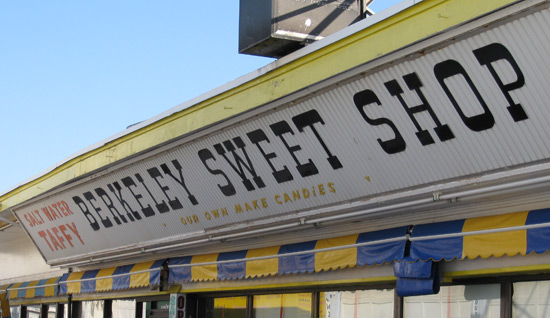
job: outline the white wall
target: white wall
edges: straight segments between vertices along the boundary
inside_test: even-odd
[[[0,272],[0,285],[4,284],[22,282],[48,278],[56,276],[60,276],[66,271],[51,268],[46,263],[30,239],[23,233],[21,229],[11,228],[0,233],[0,268],[3,268]]]

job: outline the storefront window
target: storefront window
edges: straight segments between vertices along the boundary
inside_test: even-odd
[[[500,284],[492,284],[488,285],[448,286],[442,286],[439,294],[433,295],[404,297],[404,317],[409,318],[435,318],[444,317],[467,318],[496,318],[500,317]]]
[[[112,303],[112,318],[135,318],[136,314],[136,301],[134,300],[113,300]]]
[[[141,316],[138,316],[136,315],[137,318],[148,318],[148,309],[150,309],[150,302],[140,302],[139,301],[138,306],[141,307],[141,312],[142,312]]]
[[[26,307],[27,310],[26,311],[27,313],[26,318],[40,318],[40,312],[41,306],[39,305],[31,305]]]
[[[56,318],[57,316],[57,305],[49,305],[48,307],[47,318]]]
[[[10,307],[11,314],[11,318],[20,318],[20,307],[18,306],[12,306],[14,307]]]
[[[161,318],[166,317],[169,315],[169,311],[170,305],[169,301],[153,301],[144,303],[145,305],[144,313],[144,317],[151,318]]]
[[[513,309],[513,318],[545,317],[550,317],[550,281],[540,281],[536,282],[521,282],[513,284],[513,295],[512,299]]]
[[[83,301],[81,304],[81,318],[103,318],[104,314],[104,301]]]
[[[320,299],[319,318],[330,318],[379,317],[393,317],[394,299],[394,290],[358,290],[356,291],[320,292]]]
[[[254,296],[253,303],[253,312],[255,318],[308,318],[312,317],[312,293],[299,293],[297,294],[286,294],[264,295],[260,295]]]
[[[199,317],[212,318],[246,318],[247,298],[248,297],[243,296],[237,297],[214,298],[201,300],[199,303],[199,310],[200,312]]]

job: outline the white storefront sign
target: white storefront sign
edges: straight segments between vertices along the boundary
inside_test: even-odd
[[[530,15],[510,23],[521,24],[524,28],[499,26],[407,60],[397,61],[373,72],[347,79],[300,100],[220,130],[127,165],[116,166],[112,171],[16,209],[15,213],[49,263],[71,257],[109,253],[122,248],[150,246],[177,240],[213,228],[219,228],[345,202],[351,202],[402,189],[413,188],[533,163],[549,159],[550,115],[550,68],[547,57],[550,45],[543,30],[550,26],[530,29]],[[550,16],[536,22],[546,24]],[[522,32],[531,32],[528,38]]]

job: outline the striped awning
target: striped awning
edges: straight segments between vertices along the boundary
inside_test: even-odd
[[[4,285],[0,285],[0,293],[6,293],[8,288],[13,284],[6,284]]]
[[[169,283],[176,283],[194,281],[204,281],[238,279],[277,275],[292,274],[333,270],[342,268],[386,263],[403,259],[406,244],[408,227],[397,228],[321,240],[263,248],[231,252],[173,258],[169,260]]]
[[[538,254],[543,253],[550,249],[550,209],[536,210],[500,215],[421,225],[415,225],[411,233],[410,257],[414,259],[431,260],[435,261],[470,258],[468,259],[495,257],[519,255],[526,255],[533,252]]]
[[[68,273],[63,275],[59,284],[59,295],[101,292],[116,290],[154,286],[160,285],[160,273],[162,266],[167,260],[163,260],[127,265],[116,267],[89,271]]]
[[[17,283],[10,285],[7,289],[9,295],[9,299],[25,298],[46,297],[52,297],[57,296],[57,291],[60,277],[54,277],[54,278],[38,280],[34,281]]]

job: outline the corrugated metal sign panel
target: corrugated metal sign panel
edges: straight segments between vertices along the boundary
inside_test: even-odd
[[[154,246],[201,234],[206,230],[333,204],[358,200],[385,193],[527,164],[550,158],[550,149],[548,145],[550,109],[545,105],[550,98],[550,68],[546,53],[550,47],[545,31],[550,28],[550,12],[544,9],[486,28],[480,33],[442,44],[439,48],[400,60],[359,77],[347,79],[313,95],[270,112],[222,129],[212,134],[131,164],[16,210],[16,214],[50,264],[69,257],[108,253],[122,247]]]

